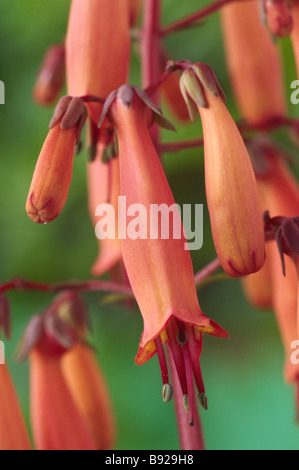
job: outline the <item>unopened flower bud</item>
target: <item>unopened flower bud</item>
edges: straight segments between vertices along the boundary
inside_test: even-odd
[[[263,0],[264,4],[264,12],[267,24],[271,32],[274,36],[281,37],[285,37],[289,36],[293,29],[294,24],[292,14],[292,2],[289,0]]]
[[[22,450],[31,450],[29,434],[26,428],[25,420],[23,416],[21,408],[9,369],[6,364],[0,364],[0,401],[1,405],[0,422],[0,450],[6,450],[10,451],[15,450],[19,451]]]
[[[217,254],[224,270],[231,276],[237,277],[256,272],[263,266],[265,259],[265,248],[263,218],[256,180],[250,159],[243,140],[236,125],[223,101],[224,95],[213,71],[206,64],[197,64],[186,69],[183,73],[181,79],[181,90],[194,119],[199,112],[202,121],[204,144],[205,176],[206,192],[213,238]]]
[[[63,87],[65,72],[65,51],[64,44],[58,44],[49,48],[46,53],[39,71],[33,91],[33,97],[36,102],[41,105],[47,105],[52,104]]]
[[[220,14],[223,32],[224,44],[227,65],[236,102],[241,118],[250,124],[263,123],[274,116],[283,117],[287,112],[287,105],[283,73],[283,64],[279,48],[274,42],[268,30],[264,26],[261,21],[258,1],[240,1],[231,2],[222,8]]]
[[[50,129],[42,148],[36,165],[27,200],[26,209],[28,215],[35,223],[47,223],[52,221],[59,215],[63,208],[67,199],[72,177],[74,152],[76,144],[80,142],[80,136],[87,114],[86,108],[81,100],[77,98],[65,97],[59,101],[50,124]]]

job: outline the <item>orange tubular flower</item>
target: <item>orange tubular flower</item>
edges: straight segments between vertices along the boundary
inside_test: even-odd
[[[223,101],[223,94],[212,70],[206,64],[195,64],[184,71],[181,78],[181,89],[190,112],[191,118],[195,119],[199,110],[202,123],[204,140],[206,194],[214,243],[217,254],[224,270],[232,277],[237,277],[256,272],[261,269],[265,261],[264,225],[256,180],[248,153],[237,127]]]
[[[37,103],[44,106],[53,103],[61,90],[64,82],[65,70],[65,51],[64,44],[58,44],[49,48],[46,53],[42,64],[40,68],[33,92],[33,97],[36,102]]]
[[[36,165],[29,192],[26,204],[26,210],[29,217],[36,223],[47,223],[52,221],[59,215],[63,208],[67,199],[72,178],[73,162],[75,150],[75,146],[79,141],[81,132],[86,116],[86,109],[82,101],[78,98],[64,97],[59,102],[57,106],[52,120],[50,124],[50,129],[41,151]]]
[[[270,242],[269,253],[272,272],[273,296],[273,307],[282,342],[284,347],[285,355],[284,376],[286,383],[295,385],[299,380],[299,374],[298,365],[291,363],[291,356],[293,352],[291,348],[292,342],[298,339],[297,330],[297,277],[295,265],[289,257],[285,257],[286,271],[286,276],[284,276],[282,271],[280,254],[275,243]]]
[[[72,0],[66,37],[66,74],[68,95],[79,97],[89,95],[105,99],[111,91],[125,83],[128,77],[130,54],[130,40],[129,7],[128,0],[90,0],[86,1],[78,0]],[[88,103],[89,110],[96,124],[97,124],[101,111],[101,106],[95,103]]]
[[[193,423],[194,400],[193,392],[192,373],[198,388],[202,403],[206,403],[199,362],[203,332],[222,337],[228,336],[226,332],[202,313],[198,303],[190,254],[186,249],[181,220],[165,175],[150,136],[148,128],[152,121],[154,113],[159,111],[141,90],[126,85],[111,94],[106,103],[102,120],[106,112],[117,134],[119,148],[121,196],[126,198],[127,207],[141,207],[146,214],[138,224],[142,235],[131,234],[123,238],[123,257],[129,280],[144,320],[144,329],[135,361],[140,365],[147,361],[157,352],[161,368],[163,384],[163,400],[168,401],[171,397],[171,388],[169,384],[166,359],[164,355],[163,343],[167,342],[172,353],[183,391],[186,409],[190,411],[189,420]],[[170,228],[169,237],[161,237],[160,224],[155,233],[151,233],[152,223],[150,219],[151,207],[161,207],[161,203],[174,210],[174,219],[177,223],[176,228],[180,227],[180,236],[176,237]],[[129,234],[130,221],[125,228]]]
[[[273,308],[284,346],[286,359],[285,366],[285,380],[289,383],[294,383],[299,379],[298,368],[291,363],[290,357],[292,353],[291,344],[296,338],[297,332],[297,287],[296,270],[292,261],[289,257],[285,256],[286,270],[286,276],[283,275],[280,255],[277,246],[272,242],[267,242],[267,255],[271,270],[272,294],[272,300]],[[263,160],[264,171],[258,174],[258,180],[263,202],[263,209],[269,211],[271,216],[275,217],[279,216],[294,217],[299,214],[299,186],[295,178],[289,169],[284,156],[280,149],[275,146],[272,142],[263,140],[258,142],[259,146],[258,158]]]
[[[62,367],[65,379],[75,401],[76,405],[85,419],[98,450],[105,450],[110,449],[115,445],[116,435],[116,426],[110,397],[104,377],[100,369],[93,351],[88,347],[79,343],[63,356]]]
[[[0,418],[0,450],[31,450],[31,444],[17,396],[8,368],[5,364],[0,364],[0,401],[1,405]]]
[[[88,203],[90,215],[94,227],[96,227],[98,220],[96,216],[96,208],[101,204],[109,203],[113,206],[115,213],[115,232],[118,233],[117,223],[119,187],[119,164],[118,157],[112,158],[106,163],[103,162],[103,153],[105,149],[105,142],[99,140],[97,144],[97,152],[96,157],[93,161],[88,163],[87,170],[88,192]],[[114,238],[107,238],[99,239],[99,254],[92,268],[92,274],[95,276],[100,276],[106,272],[111,270],[116,264],[122,260],[122,250],[121,241],[117,236]]]
[[[22,355],[29,355],[30,373],[30,390],[32,430],[35,444],[37,450],[97,450],[86,423],[75,403],[62,371],[61,362],[62,355],[74,344],[72,336],[63,331],[64,325],[54,316],[34,316],[28,327],[24,337]]]
[[[278,49],[266,28],[262,26],[258,1],[241,1],[230,4],[221,9],[221,16],[224,40],[228,67],[237,104],[242,117],[250,124],[255,124],[266,121],[270,118],[285,116],[287,109],[283,79],[281,58]]]
[[[87,336],[86,331],[86,321],[85,306],[77,296],[73,294],[70,299],[62,303],[57,313],[60,318],[67,324],[74,328],[78,335],[79,341],[63,355],[61,363],[63,373],[77,407],[80,411],[86,422],[98,450],[106,450],[111,448],[115,445],[116,437],[116,424],[112,405],[107,385],[93,350],[89,346],[85,345]]]

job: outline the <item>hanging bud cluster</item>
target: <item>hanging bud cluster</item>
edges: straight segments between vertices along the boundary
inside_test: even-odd
[[[101,450],[110,448],[114,444],[115,436],[115,428],[114,417],[104,377],[97,363],[94,353],[86,343],[88,323],[84,306],[81,299],[71,292],[66,292],[56,298],[45,312],[33,317],[27,327],[19,347],[19,360],[25,360],[28,356],[30,369],[30,384],[31,422],[34,442],[36,450]]]

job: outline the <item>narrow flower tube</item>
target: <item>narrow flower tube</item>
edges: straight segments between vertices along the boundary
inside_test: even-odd
[[[102,216],[107,203],[112,211],[111,217],[114,219],[110,221],[114,226],[114,234],[108,234],[101,228],[97,234],[99,250],[98,256],[92,268],[92,275],[99,276],[109,271],[122,260],[122,250],[121,241],[118,236],[118,198],[120,189],[119,174],[119,161],[118,157],[112,158],[106,163],[103,162],[103,155],[106,143],[99,139],[97,146],[96,158],[91,162],[87,162],[87,170],[88,204],[91,221],[95,229],[98,227],[99,218],[96,215],[99,209]]]
[[[86,424],[74,401],[69,388],[62,372],[60,359],[44,353],[39,348],[35,348],[31,353],[29,358],[30,364],[31,415],[31,419],[34,438],[37,450],[97,450],[94,444]]]
[[[50,129],[44,143],[37,161],[32,180],[26,204],[26,210],[29,217],[36,223],[48,223],[56,219],[64,207],[68,196],[72,178],[73,166],[73,162],[75,151],[75,147],[79,140],[79,136],[86,117],[86,111],[85,107],[80,99],[73,99],[70,97],[64,97],[58,104],[55,111],[54,116],[50,124]]]
[[[298,380],[298,367],[291,362],[291,356],[292,352],[291,345],[293,341],[297,339],[297,283],[296,270],[291,258],[285,256],[285,276],[283,273],[281,257],[275,242],[267,242],[267,250],[268,262],[271,268],[272,298],[273,309],[284,347],[285,353],[285,363],[284,374],[286,382],[295,384]],[[259,143],[259,158],[263,160],[264,171],[258,175],[258,181],[263,200],[263,209],[269,212],[272,217],[296,217],[299,213],[299,185],[288,166],[285,156],[279,148],[270,141],[262,139]]]
[[[6,364],[0,364],[0,434],[0,450],[31,450],[31,445],[28,432],[13,382],[8,368]]]
[[[273,307],[285,354],[284,374],[284,378],[287,384],[295,385],[299,379],[299,371],[298,366],[291,361],[293,351],[292,346],[293,342],[298,340],[297,333],[297,277],[295,265],[289,257],[285,258],[286,268],[286,276],[284,276],[281,267],[281,259],[275,242],[270,242],[269,253],[270,258],[273,288]]]
[[[65,75],[65,49],[64,44],[55,44],[47,50],[38,74],[33,91],[33,98],[35,102],[43,106],[51,105],[55,100],[63,87]]]
[[[107,115],[114,127],[118,138],[120,166],[120,195],[125,197],[130,216],[126,224],[126,235],[123,240],[123,257],[129,280],[144,320],[144,328],[135,362],[140,365],[149,359],[157,352],[163,380],[163,400],[168,401],[171,397],[171,389],[163,347],[165,341],[169,344],[180,379],[184,397],[184,407],[189,413],[190,424],[194,423],[193,389],[192,376],[196,383],[203,403],[205,394],[200,370],[199,359],[201,348],[202,332],[224,337],[228,334],[210,319],[204,315],[199,307],[191,259],[183,232],[181,219],[166,177],[151,139],[148,128],[152,121],[154,112],[159,112],[142,91],[133,87],[123,86],[108,99]],[[162,220],[156,224],[152,217],[153,211],[159,207],[170,209],[173,214],[174,225],[169,227],[169,232],[164,238],[161,234],[167,225],[167,220]]]
[[[263,209],[270,212],[271,217],[281,216],[290,217],[296,217],[299,213],[299,184],[289,167],[286,157],[283,152],[274,144],[269,141],[264,141],[264,143],[261,142],[266,169],[264,172],[257,176],[260,189],[263,193],[264,203]]]
[[[242,1],[240,2],[233,2],[221,9],[221,19],[227,64],[236,101],[242,118],[251,124],[263,123],[270,118],[286,116],[287,104],[285,94],[282,60],[278,46],[274,43],[268,30],[262,25],[258,1]]]
[[[67,91],[71,96],[81,96],[90,95],[105,99],[111,91],[126,83],[129,69],[130,57],[130,40],[129,7],[128,0],[72,0],[70,10],[66,38],[66,69]],[[101,111],[101,105],[94,103],[88,103],[89,112],[97,124]]]
[[[77,407],[81,413],[86,423],[98,450],[105,450],[110,449],[115,446],[116,440],[116,422],[113,408],[107,384],[98,362],[94,351],[88,344],[88,330],[90,326],[87,309],[85,304],[81,298],[75,293],[70,292],[61,295],[62,301],[57,309],[57,315],[65,324],[70,326],[76,333],[78,339],[68,351],[62,356],[61,363],[62,371]]]
[[[208,207],[214,244],[219,259],[225,272],[234,278],[260,271],[265,261],[265,248],[263,219],[255,175],[246,147],[237,127],[224,102],[222,92],[212,70],[206,64],[195,64],[184,71],[181,78],[181,90],[194,120],[198,112],[201,118],[204,140],[205,182]]]
[[[63,373],[76,405],[83,416],[98,450],[106,450],[114,447],[116,440],[116,425],[114,413],[108,388],[103,374],[93,351],[82,343],[78,343],[63,356],[62,363],[62,367]]]

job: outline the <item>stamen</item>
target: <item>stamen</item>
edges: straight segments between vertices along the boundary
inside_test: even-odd
[[[169,385],[169,378],[168,371],[167,362],[162,342],[160,335],[155,340],[155,342],[156,350],[160,366],[161,374],[163,385]]]
[[[163,385],[162,390],[162,394],[163,402],[166,403],[170,401],[171,401],[173,394],[173,388],[171,384],[167,383]]]
[[[184,359],[181,346],[178,342],[177,335],[177,331],[175,319],[174,321],[170,321],[166,328],[167,335],[168,337],[169,345],[173,358],[177,372],[180,382],[183,395],[188,395],[188,390],[186,378]]]
[[[204,410],[208,410],[208,399],[205,393],[200,393],[199,395],[199,399],[200,403]]]
[[[189,408],[189,425],[192,426],[194,425],[194,408],[195,410],[194,401],[194,391],[193,380],[192,371],[189,352],[188,347],[187,340],[185,340],[185,341],[182,347],[183,347],[183,352],[185,367],[187,383],[188,396]],[[187,339],[187,335],[186,332],[184,332],[186,337]]]
[[[189,424],[191,426],[195,425],[194,424],[194,411],[195,407],[194,402],[194,391],[192,371],[188,346],[188,336],[185,330],[185,326],[184,322],[177,320],[178,328],[178,332],[177,337],[179,343],[182,347],[185,369],[187,384],[188,396],[187,394],[188,402]]]
[[[188,344],[187,342],[188,347],[190,360],[192,367],[193,374],[195,382],[199,395],[199,400],[202,407],[207,410],[208,405],[208,401],[205,392],[205,388],[203,380],[202,373],[199,360],[200,350],[200,344],[196,339],[194,334],[194,330],[192,326],[186,324],[186,328],[188,336]]]

